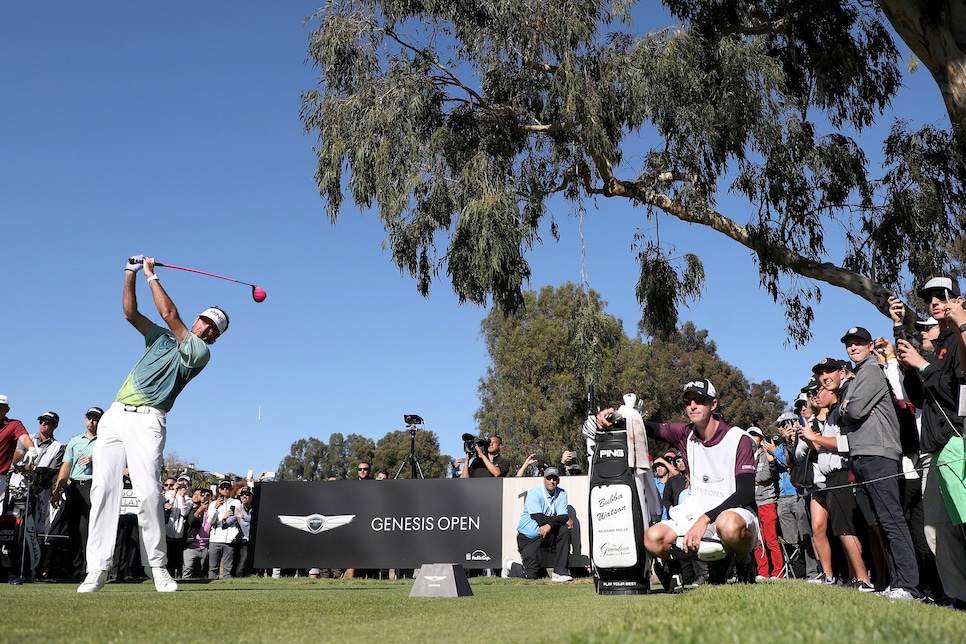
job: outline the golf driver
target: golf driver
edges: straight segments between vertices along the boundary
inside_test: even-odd
[[[266,291],[260,287],[246,282],[199,270],[170,264],[166,264],[155,261],[155,267],[163,267],[195,273],[216,278],[249,286],[252,288],[252,297],[255,302],[260,303],[266,299],[267,295]]]

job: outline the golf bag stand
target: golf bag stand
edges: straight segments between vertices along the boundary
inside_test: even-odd
[[[645,493],[627,459],[627,429],[622,418],[607,432],[597,432],[591,470],[589,514],[590,522],[590,547],[595,586],[598,594],[646,594],[650,586],[650,559],[643,545],[643,538],[647,525],[642,503]]]

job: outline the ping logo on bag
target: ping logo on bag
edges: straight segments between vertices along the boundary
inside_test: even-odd
[[[626,456],[625,450],[620,448],[615,449],[600,449],[599,451],[601,458],[625,458]]]

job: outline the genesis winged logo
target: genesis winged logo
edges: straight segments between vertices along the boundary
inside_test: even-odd
[[[356,515],[341,515],[327,516],[319,514],[312,514],[307,516],[285,515],[278,515],[280,522],[288,526],[313,534],[317,534],[343,526],[353,521]]]

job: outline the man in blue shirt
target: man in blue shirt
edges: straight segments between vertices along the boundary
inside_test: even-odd
[[[522,515],[518,525],[517,544],[524,565],[514,562],[508,556],[504,561],[503,576],[536,579],[540,572],[540,553],[542,546],[555,547],[555,560],[551,582],[571,582],[568,563],[569,559],[573,522],[570,518],[567,492],[559,487],[560,476],[557,467],[547,467],[544,472],[543,484],[532,488],[527,494]]]

